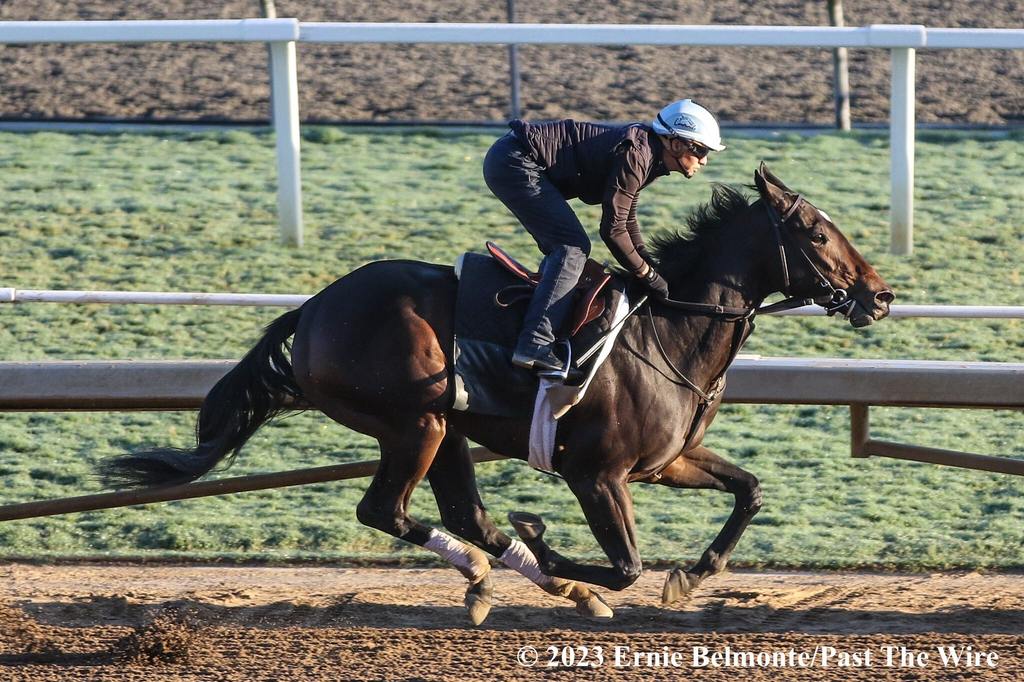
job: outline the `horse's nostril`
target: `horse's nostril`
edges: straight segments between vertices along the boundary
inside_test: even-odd
[[[895,294],[889,290],[885,290],[880,292],[875,295],[875,301],[880,304],[890,305],[895,298]]]

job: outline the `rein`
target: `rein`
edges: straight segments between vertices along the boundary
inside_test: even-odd
[[[650,321],[656,345],[662,358],[680,381],[698,396],[703,404],[711,403],[716,399],[724,386],[724,373],[716,379],[709,391],[704,391],[685,375],[673,364],[663,346],[655,324],[651,306],[647,306],[647,316]],[[735,341],[730,352],[730,362],[726,365],[731,364],[731,359],[739,351],[739,346]],[[747,323],[746,318],[742,318],[736,322]],[[742,327],[747,326],[743,323]]]
[[[749,317],[737,318],[728,359],[723,370],[712,383],[707,391],[703,390],[678,369],[670,359],[661,342],[650,305],[647,305],[647,313],[657,347],[664,361],[680,381],[685,386],[697,395],[699,400],[683,443],[689,442],[699,427],[709,407],[717,400],[724,390],[725,386],[725,373],[737,355],[747,335],[747,331],[753,327]]]

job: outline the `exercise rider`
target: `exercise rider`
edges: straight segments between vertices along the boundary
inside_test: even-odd
[[[571,295],[592,247],[589,238],[567,200],[575,197],[588,204],[602,204],[600,235],[618,263],[640,280],[654,297],[668,298],[668,285],[651,264],[636,219],[638,193],[659,177],[676,171],[691,179],[707,162],[710,151],[723,151],[718,122],[708,110],[688,99],[674,102],[663,109],[649,125],[639,123],[615,126],[569,120],[538,124],[516,119],[510,123],[511,131],[492,145],[485,158],[483,169],[487,186],[519,220],[534,239],[544,255],[540,268],[541,278],[528,307],[512,360],[515,365],[540,371],[560,371],[565,363],[552,350],[556,336],[572,307]]]

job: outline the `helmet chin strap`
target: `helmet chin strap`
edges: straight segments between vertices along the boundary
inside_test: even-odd
[[[674,132],[674,128],[667,123],[659,112],[657,115],[657,121],[668,131]]]
[[[687,153],[685,146],[688,141],[686,138],[676,137],[670,137],[669,142],[664,145],[667,153],[673,160],[676,168],[671,170],[676,170],[684,175],[685,177],[690,178],[695,175],[695,171],[687,171],[685,166],[683,160]],[[674,140],[680,140],[684,145],[684,150],[678,156],[673,152],[670,143]]]
[[[683,156],[685,156],[685,151],[683,154],[677,155],[673,152],[670,143],[672,140],[681,138],[669,138],[670,142],[664,145],[667,155],[672,158],[675,168],[669,170],[677,170],[685,173],[682,161]]]
[[[670,142],[674,140],[687,140],[676,133],[673,127],[669,125],[659,113],[657,116],[657,120],[668,132],[664,136],[668,138]],[[679,159],[682,156],[676,156],[672,154],[673,158]]]

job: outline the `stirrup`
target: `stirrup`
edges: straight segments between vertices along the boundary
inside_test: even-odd
[[[554,381],[556,380],[561,383],[565,383],[567,379],[572,363],[572,350],[571,343],[567,340],[556,341],[553,346],[557,345],[565,347],[565,360],[561,370],[545,370],[537,372],[537,376]]]

